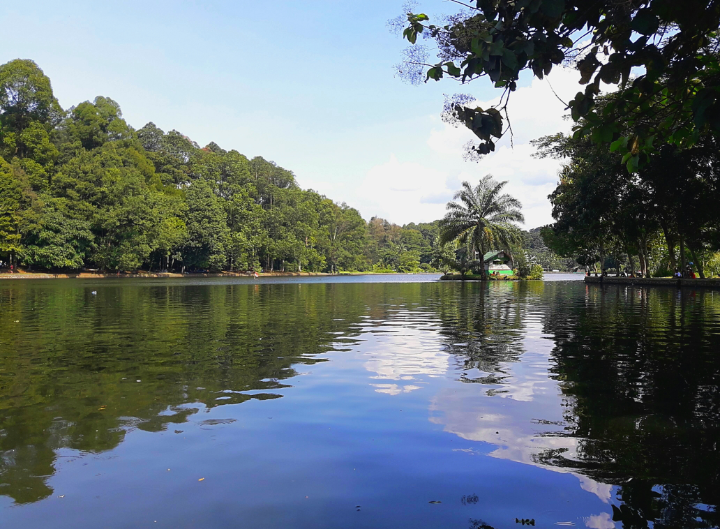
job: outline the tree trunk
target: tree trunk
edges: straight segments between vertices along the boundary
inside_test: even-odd
[[[690,247],[689,248],[690,252],[696,267],[700,276],[700,278],[705,279],[705,277],[702,263],[701,261],[697,259],[697,256],[694,250]]]
[[[648,277],[649,260],[648,251],[648,244],[647,235],[641,239],[641,244],[642,248],[644,265],[643,274],[644,277]]]
[[[677,267],[677,260],[675,254],[675,246],[676,240],[665,223],[661,223],[661,227],[668,247],[670,266],[674,274]]]
[[[478,259],[481,265],[481,280],[486,281],[484,280],[489,280],[488,270],[486,270],[484,256],[486,252],[484,248],[478,246],[477,250],[479,253]]]
[[[680,252],[681,268],[681,272],[684,278],[685,275],[686,269],[685,247],[684,240],[684,239],[681,233],[680,238]]]
[[[628,253],[628,258],[632,275],[634,275],[636,271],[635,267],[634,258],[632,255],[633,254]]]

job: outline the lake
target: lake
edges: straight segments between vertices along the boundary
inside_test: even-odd
[[[538,527],[718,527],[720,492],[720,291],[585,285],[577,275],[549,275],[544,282],[440,282],[432,275],[247,279],[49,280],[0,281],[0,528],[164,527],[169,528],[419,528],[504,529],[531,523]]]

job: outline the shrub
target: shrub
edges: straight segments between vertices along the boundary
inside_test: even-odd
[[[528,279],[533,280],[539,280],[543,279],[543,271],[542,267],[538,264],[533,264],[530,270],[530,274],[528,275]]]

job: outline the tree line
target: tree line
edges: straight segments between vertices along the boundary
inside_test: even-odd
[[[646,157],[646,162],[633,173],[628,172],[621,155],[606,144],[593,142],[589,136],[569,136],[558,134],[535,141],[539,155],[566,159],[561,169],[559,183],[550,197],[555,223],[542,230],[543,240],[557,255],[572,257],[592,270],[639,273],[645,276],[670,276],[679,272],[685,275],[713,276],[720,273],[720,148],[716,137],[709,134],[699,137],[691,148],[681,149],[675,145],[662,145]]]
[[[102,96],[63,110],[54,96],[50,80],[32,60],[15,60],[0,66],[0,258],[5,264],[41,270],[96,269],[106,271],[241,271],[252,270],[325,272],[354,271],[386,271],[411,272],[439,268],[442,253],[437,222],[399,226],[377,217],[366,222],[355,208],[334,202],[316,191],[300,189],[292,172],[260,157],[250,159],[235,150],[226,150],[212,142],[203,148],[176,130],[165,132],[151,122],[136,131],[123,118],[119,104]]]

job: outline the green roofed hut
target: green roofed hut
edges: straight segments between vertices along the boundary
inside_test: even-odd
[[[503,251],[492,251],[485,254],[483,259],[485,271],[489,275],[495,274],[500,275],[513,275],[513,261],[511,257]]]

